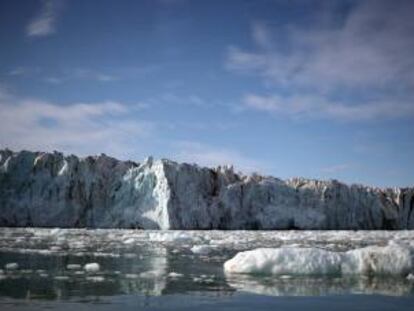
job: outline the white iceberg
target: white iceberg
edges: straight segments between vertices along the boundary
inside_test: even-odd
[[[207,255],[214,251],[215,247],[208,245],[195,245],[190,249],[192,252],[192,253],[200,255]]]
[[[87,272],[92,272],[90,273],[97,272],[100,270],[100,265],[97,263],[88,263],[84,265],[84,270]]]
[[[248,251],[240,252],[234,257],[224,263],[224,271],[227,273],[250,274],[281,275],[351,275],[355,274],[362,275],[407,275],[412,269],[412,259],[410,250],[401,246],[393,244],[384,247],[373,246],[352,250],[345,252],[336,252],[313,248],[261,248]]]
[[[18,263],[8,263],[4,266],[6,270],[17,270],[19,267]]]

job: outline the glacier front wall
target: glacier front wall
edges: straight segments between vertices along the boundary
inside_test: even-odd
[[[323,181],[300,179],[282,180],[271,177],[243,176],[226,167],[213,169],[163,160],[154,161],[150,158],[140,164],[129,161],[120,161],[103,155],[83,158],[67,156],[57,152],[52,153],[0,150],[0,226],[77,227],[108,228],[177,229],[414,229],[414,188],[381,189],[354,185],[349,186],[336,181]]]

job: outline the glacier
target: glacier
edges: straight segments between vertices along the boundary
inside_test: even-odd
[[[325,230],[329,229],[338,230],[414,229],[414,188],[390,188],[384,189],[359,185],[348,185],[335,180],[323,181],[300,178],[285,180],[255,174],[248,176],[235,172],[232,167],[205,168],[194,164],[180,163],[164,159],[154,160],[151,156],[141,163],[130,161],[121,161],[105,155],[81,157],[59,153],[22,151],[16,152],[5,149],[0,151],[0,226],[16,227],[21,226],[79,228],[128,228],[151,229],[220,229],[227,230],[252,229],[273,230],[280,229]]]

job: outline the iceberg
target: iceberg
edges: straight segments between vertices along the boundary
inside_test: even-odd
[[[92,272],[90,273],[97,272],[100,270],[100,265],[97,263],[88,263],[84,265],[84,270],[87,272]]]
[[[311,275],[315,276],[326,275],[336,276],[345,275],[365,275],[372,276],[397,275],[401,276],[408,275],[412,270],[413,266],[411,253],[410,249],[390,242],[387,246],[372,246],[341,252],[329,251],[313,247],[305,248],[296,247],[266,248],[262,248],[241,252],[223,264],[225,273],[268,275],[303,275],[307,276]]]
[[[59,152],[50,153],[25,151],[15,152],[6,149],[0,151],[0,226],[19,227],[93,228],[170,229],[212,229],[235,230],[258,229],[266,230],[277,229],[323,230],[330,229],[338,230],[361,229],[365,230],[394,229],[414,229],[414,188],[403,188],[383,189],[358,185],[347,185],[336,180],[324,181],[299,178],[284,180],[268,176],[253,175],[249,176],[234,172],[232,167],[205,168],[194,164],[180,163],[164,159],[156,160],[150,157],[141,163],[122,161],[103,155],[80,158],[74,155],[66,156]]]

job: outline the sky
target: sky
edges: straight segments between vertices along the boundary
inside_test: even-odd
[[[8,1],[0,0],[0,149],[54,151],[83,156],[103,153],[117,158],[141,161],[149,155],[207,166],[233,165],[237,171],[287,178],[298,176],[388,187],[414,186],[414,1],[348,1],[208,0],[112,0],[44,0]]]

